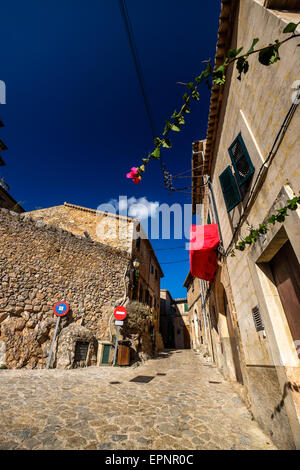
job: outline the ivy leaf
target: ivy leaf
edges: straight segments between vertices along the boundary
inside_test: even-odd
[[[272,224],[274,225],[276,221],[276,217],[277,216],[273,215],[271,217],[267,219],[267,222]]]
[[[245,237],[245,243],[250,244],[252,244],[253,241],[251,237],[250,236],[246,236],[248,237]]]
[[[232,49],[228,50],[227,55],[228,58],[234,58],[239,55],[240,52],[242,51],[243,47],[242,47],[238,49]]]
[[[182,109],[182,113],[183,111],[184,113],[189,114],[190,113],[190,109],[188,105],[184,105]]]
[[[203,81],[204,75],[204,71],[202,71],[200,75],[195,78],[196,83],[199,84]]]
[[[259,226],[259,230],[258,230],[260,234],[266,234],[268,230],[267,227],[267,225],[265,224],[260,224]]]
[[[184,117],[180,114],[179,113],[177,120],[177,122],[181,125],[185,123],[185,121]]]
[[[259,38],[254,38],[252,44],[250,48],[246,54],[247,56],[253,52],[254,50],[255,45],[259,42]]]
[[[213,72],[213,83],[217,85],[224,85],[225,81],[226,81],[225,72],[225,64],[224,64],[220,66]]]
[[[188,89],[188,90],[192,90],[194,87],[194,83],[192,82],[188,82],[190,83],[186,83],[188,84],[186,85]]]
[[[144,163],[148,163],[149,162],[149,158],[144,158],[142,160]]]
[[[156,147],[154,151],[150,154],[153,158],[158,160],[159,158],[160,160],[160,148],[158,147]]]
[[[174,123],[172,124],[171,125],[171,130],[174,131],[179,132],[181,129],[179,125],[179,124]]]
[[[154,144],[156,147],[160,146],[162,142],[160,138],[156,137],[154,140]]]
[[[141,165],[139,168],[140,171],[145,172],[145,165]]]
[[[245,247],[245,242],[240,242],[236,245],[236,249],[238,249],[240,251],[244,251]]]
[[[288,202],[288,208],[291,210],[296,210],[298,205],[298,199],[300,198],[296,197],[291,200],[286,201]]]
[[[249,64],[247,59],[243,56],[237,60],[237,66],[236,66],[239,73],[238,80],[241,80],[243,72],[245,74],[248,72],[249,68]]]
[[[210,62],[210,60],[207,64],[206,68],[203,73],[203,77],[206,78],[210,75],[212,74],[212,67]]]
[[[166,119],[166,123],[163,133],[164,136],[171,128],[171,125],[169,121],[167,120]]]
[[[290,23],[284,28],[283,33],[294,33],[294,32],[299,24],[300,24],[300,22],[296,23],[290,22],[292,23]]]
[[[172,143],[171,143],[170,139],[167,138],[163,140],[162,143],[163,147],[167,148],[171,148],[172,147]]]
[[[192,98],[195,100],[199,101],[200,96],[198,91],[194,89],[192,92]]]
[[[262,65],[269,66],[276,62],[280,60],[279,51],[280,44],[279,44],[278,40],[276,40],[276,44],[270,46],[263,49],[259,52],[259,61]]]

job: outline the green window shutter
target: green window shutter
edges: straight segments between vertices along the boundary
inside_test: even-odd
[[[220,182],[225,202],[228,213],[230,211],[241,202],[239,193],[234,176],[233,176],[230,165],[228,166],[219,177]]]
[[[236,179],[239,186],[243,185],[253,174],[255,169],[252,163],[246,147],[240,133],[231,145],[228,150],[235,172]]]
[[[184,306],[184,311],[187,312],[189,311],[188,303],[185,303]]]

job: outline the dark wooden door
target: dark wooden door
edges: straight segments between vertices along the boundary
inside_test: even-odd
[[[287,320],[292,336],[294,340],[300,340],[300,266],[298,260],[290,242],[288,240],[271,261],[270,265],[274,279]]]

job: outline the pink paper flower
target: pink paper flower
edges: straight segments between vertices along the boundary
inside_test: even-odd
[[[133,179],[133,181],[135,184],[139,184],[141,177],[138,173],[138,169],[136,167],[132,167],[130,172],[126,174],[126,177],[130,179]]]

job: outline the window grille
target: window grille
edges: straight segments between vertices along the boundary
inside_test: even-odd
[[[264,326],[259,308],[258,306],[257,306],[252,309],[252,313],[255,326],[257,332],[262,331],[264,331]]]

